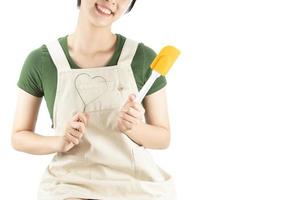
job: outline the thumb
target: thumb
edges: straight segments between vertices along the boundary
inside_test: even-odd
[[[128,101],[134,101],[136,99],[136,95],[134,94],[130,94],[128,99],[130,100]]]

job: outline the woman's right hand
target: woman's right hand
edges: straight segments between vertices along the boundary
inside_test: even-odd
[[[87,125],[88,119],[88,115],[87,113],[79,112],[72,117],[71,121],[67,122],[65,126],[64,133],[64,135],[60,137],[59,142],[58,148],[58,152],[66,152],[73,148],[74,146],[79,144],[81,139],[83,136],[85,132],[85,129]]]

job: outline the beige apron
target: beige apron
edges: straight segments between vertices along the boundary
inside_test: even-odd
[[[62,200],[70,197],[89,199],[114,200],[171,200],[175,199],[175,192],[172,178],[169,174],[156,165],[148,151],[143,147],[136,144],[129,137],[117,130],[117,117],[120,110],[126,101],[130,93],[138,94],[138,89],[134,77],[131,66],[132,61],[138,45],[135,41],[127,39],[126,40],[117,65],[97,68],[77,69],[71,69],[63,51],[58,41],[50,43],[47,46],[53,61],[57,68],[58,76],[56,96],[54,105],[53,120],[54,130],[57,135],[62,135],[64,131],[64,126],[66,122],[70,121],[73,115],[81,110],[89,113],[89,119],[85,134],[80,144],[75,146],[69,151],[65,153],[57,153],[47,168],[44,174],[40,184],[38,195],[38,200]]]

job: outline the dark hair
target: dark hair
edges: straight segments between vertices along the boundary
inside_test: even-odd
[[[133,9],[131,8],[133,8],[136,1],[137,0],[132,0],[132,1],[127,11],[125,12],[128,13]],[[81,3],[81,0],[77,0],[77,7],[80,7]]]

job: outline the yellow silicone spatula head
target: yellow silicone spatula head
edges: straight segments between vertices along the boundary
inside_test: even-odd
[[[153,61],[151,65],[152,70],[154,70],[164,76],[168,73],[169,69],[171,68],[173,64],[176,60],[180,53],[180,51],[176,48],[173,46],[165,46],[156,57]]]

